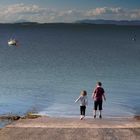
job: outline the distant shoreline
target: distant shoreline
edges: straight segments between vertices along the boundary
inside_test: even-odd
[[[92,22],[94,23],[90,22],[81,22],[83,21],[79,22],[67,23],[60,22],[56,23],[45,23],[31,22],[16,23],[0,23],[0,25],[18,25],[25,26],[29,26],[34,25],[32,26],[43,25],[41,26],[46,25],[82,25],[97,26],[127,26],[134,27],[132,26],[139,27],[140,26],[140,22],[139,20],[139,24],[132,24],[134,23],[130,24],[132,23],[127,24],[127,23],[122,24],[120,23],[121,24],[117,23],[113,22],[115,23],[110,23],[106,22],[104,23],[100,23]]]

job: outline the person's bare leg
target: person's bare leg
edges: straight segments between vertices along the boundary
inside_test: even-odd
[[[95,109],[93,114],[94,118],[96,118],[96,111]]]
[[[99,110],[99,117],[101,120],[102,116],[102,112],[103,111]]]

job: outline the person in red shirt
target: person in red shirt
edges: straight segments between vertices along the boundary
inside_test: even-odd
[[[97,82],[97,85],[93,92],[92,97],[94,101],[94,118],[96,118],[96,113],[98,108],[99,110],[99,118],[102,118],[102,113],[101,115],[102,111],[102,109],[103,97],[105,101],[106,100],[105,93],[104,89],[102,87],[102,83],[101,82]]]

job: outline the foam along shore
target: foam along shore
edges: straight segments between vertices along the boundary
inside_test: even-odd
[[[83,120],[81,120],[77,117],[78,118],[55,118],[44,116],[40,116],[33,119],[29,118],[19,119],[18,121],[14,121],[13,123],[8,125],[4,128],[0,130],[0,140],[39,140],[37,139],[44,140],[48,139],[51,140],[62,140],[60,139],[69,140],[94,140],[92,139],[100,140],[104,139],[127,140],[131,139],[135,140],[139,140],[140,138],[140,117],[130,118],[107,118],[99,119],[87,118]]]

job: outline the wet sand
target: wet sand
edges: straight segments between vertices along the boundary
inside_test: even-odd
[[[12,124],[8,125],[4,128],[0,130],[0,140],[140,140],[140,120],[136,118],[107,118],[99,119],[87,118],[84,120],[79,120],[79,118],[54,118],[44,116],[34,119],[21,119],[12,123]]]

